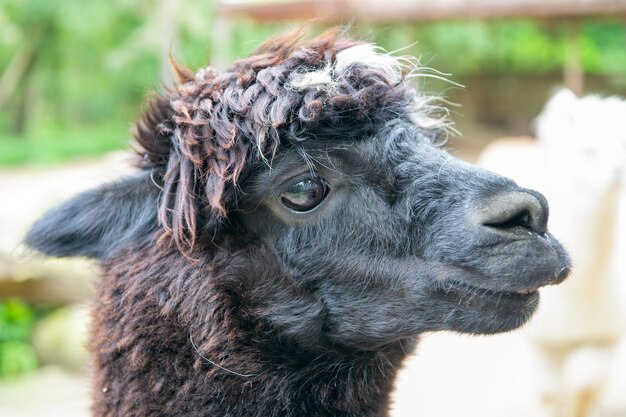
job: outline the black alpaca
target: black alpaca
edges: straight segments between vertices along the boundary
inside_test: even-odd
[[[181,82],[175,90],[154,98],[136,130],[142,173],[82,194],[48,213],[32,229],[25,242],[44,253],[55,256],[85,256],[100,259],[103,270],[94,307],[91,349],[95,358],[94,415],[99,417],[198,416],[225,417],[320,416],[385,417],[396,372],[422,332],[446,330],[485,335],[515,329],[527,321],[538,305],[538,287],[563,281],[570,261],[559,243],[546,231],[547,203],[540,193],[520,188],[512,181],[455,159],[435,145],[448,129],[447,118],[434,99],[409,88],[410,67],[369,45],[330,32],[304,44],[294,33],[273,39],[223,73],[207,68],[194,73],[177,65]]]

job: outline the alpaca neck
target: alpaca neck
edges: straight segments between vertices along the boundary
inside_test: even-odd
[[[218,386],[224,387],[212,392],[225,403],[232,404],[235,416],[303,416],[320,417],[325,416],[382,417],[388,415],[388,404],[396,374],[404,356],[403,347],[399,344],[378,351],[342,356],[331,354],[310,354],[285,350],[275,347],[258,350],[254,357],[246,355],[246,363],[257,362],[255,373],[241,374],[242,369],[228,369],[205,357],[200,368]],[[250,347],[225,347],[214,358],[232,354],[233,350],[247,352]],[[215,385],[208,388],[214,391]],[[250,346],[256,350],[259,346]]]
[[[212,334],[192,328],[193,334],[204,334],[205,338],[199,337],[193,344],[194,369],[199,369],[204,378],[215,382],[207,388],[226,402],[231,402],[237,410],[233,415],[240,416],[329,416],[380,417],[387,416],[389,399],[397,371],[408,352],[413,350],[416,340],[401,340],[372,351],[359,351],[321,341],[314,343],[304,337],[290,337],[276,331],[276,326],[253,319],[249,321],[239,314],[236,301],[227,296],[218,304],[236,307],[232,309],[221,309],[212,323],[221,327]],[[275,312],[288,303],[279,299],[283,296],[292,300],[290,308],[294,308],[293,301],[296,295],[278,291],[279,284],[275,283],[273,295],[267,294],[264,300],[273,300],[266,306]],[[292,320],[307,314],[304,306],[298,306]],[[225,388],[215,391],[215,387],[220,385]],[[254,413],[249,412],[253,402]],[[237,294],[236,299],[246,298]],[[255,309],[264,309],[256,304]]]
[[[396,341],[375,351],[358,351],[326,342],[316,346],[304,331],[315,333],[313,326],[323,312],[303,293],[293,294],[294,285],[276,270],[255,268],[256,276],[243,274],[229,275],[220,273],[212,260],[190,262],[175,251],[152,248],[146,251],[128,251],[124,256],[104,264],[105,276],[99,282],[91,347],[95,357],[95,394],[94,413],[96,417],[146,416],[191,417],[219,416],[254,417],[283,416],[338,417],[385,417],[396,373],[407,353],[412,351],[415,342],[411,340]],[[320,334],[322,323],[317,323]]]

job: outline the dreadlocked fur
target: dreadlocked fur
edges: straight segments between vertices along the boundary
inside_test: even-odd
[[[182,83],[175,90],[153,97],[146,112],[137,125],[135,137],[147,169],[157,168],[162,174],[163,190],[158,217],[167,237],[171,237],[181,251],[186,252],[193,248],[201,227],[214,229],[226,218],[234,201],[238,182],[246,179],[251,167],[260,160],[271,161],[279,146],[287,146],[314,137],[318,139],[340,136],[346,139],[368,137],[385,121],[400,117],[411,117],[429,129],[434,138],[444,133],[448,122],[429,96],[419,96],[407,83],[412,64],[378,52],[373,46],[340,35],[336,29],[307,42],[302,42],[303,31],[299,30],[270,39],[248,57],[236,62],[222,74],[213,68],[203,68],[195,74],[175,62],[174,67]]]

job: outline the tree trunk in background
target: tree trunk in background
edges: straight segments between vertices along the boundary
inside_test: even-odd
[[[40,49],[43,30],[41,27],[37,26],[28,31],[27,37],[22,44],[21,48],[14,54],[9,64],[0,79],[0,108],[6,107],[13,97],[15,105],[13,107],[13,116],[9,128],[11,134],[17,136],[24,134],[27,125],[28,111],[32,95],[32,86],[33,74]]]
[[[10,62],[0,78],[0,108],[4,107],[14,93],[23,77],[27,72],[34,55],[34,46],[29,42],[25,42],[22,46],[13,56]]]
[[[564,82],[565,86],[580,97],[584,91],[584,74],[582,65],[581,42],[581,26],[580,21],[569,21],[565,23],[567,36],[565,56],[563,72]]]
[[[213,53],[209,61],[211,66],[218,69],[226,69],[231,58],[233,29],[231,18],[219,12],[215,18],[211,32]]]
[[[9,132],[15,136],[21,136],[25,133],[28,123],[29,113],[33,106],[32,104],[33,90],[33,75],[37,58],[37,51],[34,49],[32,56],[29,60],[27,67],[25,67],[18,83],[19,87],[16,86],[16,94],[14,98],[13,115],[9,128]]]
[[[179,30],[179,21],[178,16],[181,3],[181,0],[160,0],[154,14],[154,20],[152,23],[153,27],[158,28],[155,34],[159,40],[160,81],[165,85],[173,85],[176,80],[176,77],[170,62],[170,53],[173,54],[178,44]]]

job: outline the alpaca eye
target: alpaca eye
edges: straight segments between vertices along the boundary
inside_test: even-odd
[[[317,178],[307,178],[289,186],[289,188],[280,195],[281,202],[290,209],[299,212],[306,212],[311,210],[321,203],[328,193],[329,189],[328,185],[323,179]]]

